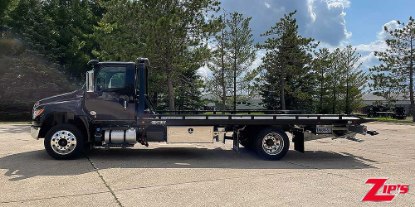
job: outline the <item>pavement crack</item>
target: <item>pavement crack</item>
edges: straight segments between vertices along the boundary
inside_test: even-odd
[[[87,156],[86,157],[87,159],[93,168],[94,170],[98,175],[100,179],[101,179],[103,183],[112,195],[116,202],[117,202],[118,206],[123,207],[123,206],[116,195],[115,194],[111,187],[109,185],[106,181],[102,175],[99,170],[99,168],[97,168],[93,161]]]

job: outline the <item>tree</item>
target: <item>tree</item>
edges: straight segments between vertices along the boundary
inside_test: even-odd
[[[322,48],[316,52],[315,56],[312,63],[312,66],[314,70],[318,84],[318,103],[317,112],[320,113],[326,113],[328,112],[323,109],[325,109],[324,104],[327,99],[328,92],[329,88],[329,80],[328,73],[333,65],[334,58],[331,52],[326,48]]]
[[[52,61],[57,63],[67,72],[76,77],[80,77],[85,70],[86,61],[90,60],[92,48],[95,47],[95,42],[92,36],[93,30],[93,26],[100,17],[91,10],[97,7],[94,2],[78,0],[71,1],[67,0],[47,0],[43,1],[35,0],[28,0],[26,1],[19,1],[17,5],[8,13],[8,17],[7,25],[32,49],[42,54]]]
[[[203,88],[203,82],[200,77],[197,73],[197,69],[189,69],[182,73],[177,87],[177,97],[176,95],[177,109],[180,110],[198,110],[202,108],[203,106],[203,102],[201,99],[201,90],[199,89]]]
[[[320,113],[344,113],[348,114],[357,109],[361,106],[361,102],[362,90],[363,90],[367,80],[366,75],[361,69],[361,63],[360,56],[352,46],[348,46],[344,48],[337,48],[331,52],[325,48],[321,49],[316,53],[312,64],[318,84],[318,92],[317,96],[318,102],[317,111]]]
[[[227,92],[228,82],[226,81],[228,77],[227,76],[227,71],[230,69],[229,64],[227,51],[228,33],[226,30],[226,12],[220,18],[221,23],[220,26],[220,32],[214,36],[213,40],[213,44],[216,47],[212,49],[212,56],[208,62],[207,66],[212,72],[212,77],[208,77],[208,80],[206,81],[208,89],[210,92],[221,100],[221,108],[226,111]]]
[[[175,109],[175,81],[180,75],[183,68],[180,67],[184,62],[189,61],[188,56],[189,53],[195,53],[206,54],[200,51],[206,48],[205,39],[217,31],[216,20],[212,15],[209,21],[206,17],[210,11],[217,11],[219,2],[215,0],[199,0],[193,1],[187,0],[183,1],[173,0],[158,1],[152,0],[148,0],[144,8],[144,12],[148,19],[144,18],[145,24],[145,35],[144,42],[147,44],[146,51],[153,55],[152,60],[159,64],[159,71],[165,75],[167,90],[168,104],[170,111]],[[205,62],[207,56],[201,55],[197,58],[191,59],[197,63]]]
[[[341,55],[338,58],[344,68],[345,76],[346,93],[345,96],[345,114],[351,114],[352,110],[356,108],[360,105],[361,99],[361,92],[367,81],[366,75],[360,68],[362,64],[360,60],[361,56],[356,51],[356,49],[349,45],[341,51]]]
[[[11,1],[12,0],[3,0],[1,1],[0,2],[0,26],[4,26],[3,25],[5,18],[4,19],[5,15],[5,14]]]
[[[237,82],[241,83],[246,76],[242,77],[242,80],[240,77],[247,74],[247,70],[254,60],[256,51],[254,47],[252,31],[249,25],[251,17],[244,18],[243,15],[236,12],[230,14],[230,18],[226,21],[226,25],[228,28],[228,40],[227,47],[230,59],[232,60],[233,78],[232,84],[233,86],[233,110],[236,111],[237,91]]]
[[[135,60],[137,57],[145,55],[143,37],[142,33],[144,33],[140,19],[142,19],[142,6],[138,1],[120,0],[104,2],[102,6],[106,11],[102,18],[94,29],[94,36],[99,46],[93,50],[93,54],[101,60],[109,60],[118,61],[122,60],[127,61]]]
[[[384,28],[389,34],[386,44],[388,48],[384,51],[378,51],[374,53],[382,64],[371,68],[373,84],[371,86],[376,93],[385,97],[390,97],[392,91],[396,93],[406,93],[409,91],[411,106],[411,111],[414,123],[415,121],[415,112],[414,89],[414,74],[415,52],[415,21],[411,16],[407,24],[399,22],[400,27],[393,29],[386,27]]]
[[[256,50],[254,46],[252,31],[249,24],[250,24],[251,17],[245,17],[241,14],[236,12],[228,14],[230,16],[227,20],[225,14],[221,17],[223,23],[221,31],[215,37],[215,46],[211,60],[208,65],[212,72],[212,77],[209,81],[210,89],[215,95],[219,97],[222,103],[222,107],[226,109],[226,101],[227,91],[229,88],[233,88],[233,109],[236,110],[237,91],[238,92],[243,95],[245,85],[252,81],[255,76],[251,74],[255,71],[250,71],[250,67],[255,58],[255,54]]]
[[[328,104],[331,109],[331,113],[333,114],[340,113],[340,107],[337,106],[341,104],[340,96],[341,97],[342,92],[343,88],[340,86],[344,85],[344,79],[345,81],[344,75],[345,73],[340,61],[337,61],[340,59],[336,59],[334,60],[333,60],[331,68],[328,72],[329,93],[330,95],[329,100],[329,104]],[[340,48],[336,48],[332,53],[332,56],[337,58],[341,57],[342,53]]]
[[[268,109],[274,109],[279,108],[283,110],[288,108],[293,109],[303,109],[309,107],[313,101],[314,81],[313,75],[309,65],[312,59],[311,53],[317,44],[313,43],[314,39],[301,37],[298,33],[298,26],[294,16],[296,11],[285,15],[270,30],[261,35],[269,38],[265,42],[258,47],[266,50],[261,67],[264,71],[263,83],[261,93],[264,103]],[[285,106],[288,104],[289,108]]]
[[[217,21],[211,13],[217,11],[219,3],[217,0],[186,0],[182,1],[176,0],[149,0],[137,1],[119,0],[108,5],[107,12],[104,16],[103,20],[99,23],[98,33],[104,32],[103,39],[99,41],[101,46],[97,54],[108,57],[117,57],[117,50],[127,50],[124,48],[132,48],[126,52],[120,54],[119,59],[127,58],[131,59],[141,55],[149,58],[152,61],[151,72],[152,79],[156,81],[155,93],[167,93],[168,109],[175,110],[175,90],[180,82],[180,77],[188,68],[182,67],[186,62],[193,61],[191,65],[199,65],[206,60],[206,39],[217,31]],[[116,46],[115,52],[111,52],[112,45]],[[126,13],[126,8],[132,12]],[[161,85],[166,85],[166,87],[158,87]]]

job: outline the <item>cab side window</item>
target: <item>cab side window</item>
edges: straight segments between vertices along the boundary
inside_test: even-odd
[[[121,88],[125,88],[125,73],[117,73],[113,74],[109,81],[108,89],[109,88],[116,88],[120,89]]]
[[[97,76],[96,77],[96,83],[95,83],[97,91],[112,92],[118,91],[126,88],[126,67],[102,67],[98,72]]]

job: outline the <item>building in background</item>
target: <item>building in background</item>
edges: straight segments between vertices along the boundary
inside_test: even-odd
[[[367,94],[363,94],[362,98],[363,102],[363,107],[372,106],[383,106],[392,108],[397,107],[403,107],[405,110],[406,115],[408,115],[410,111],[410,100],[408,95],[401,94],[393,95],[392,94],[393,99],[392,100],[388,100],[381,96],[374,95],[374,94],[369,93]]]

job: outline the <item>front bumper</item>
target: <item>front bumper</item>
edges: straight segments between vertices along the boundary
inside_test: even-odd
[[[31,131],[30,129],[31,133],[31,136],[35,139],[39,139],[39,137],[40,127],[32,126],[31,127]]]

